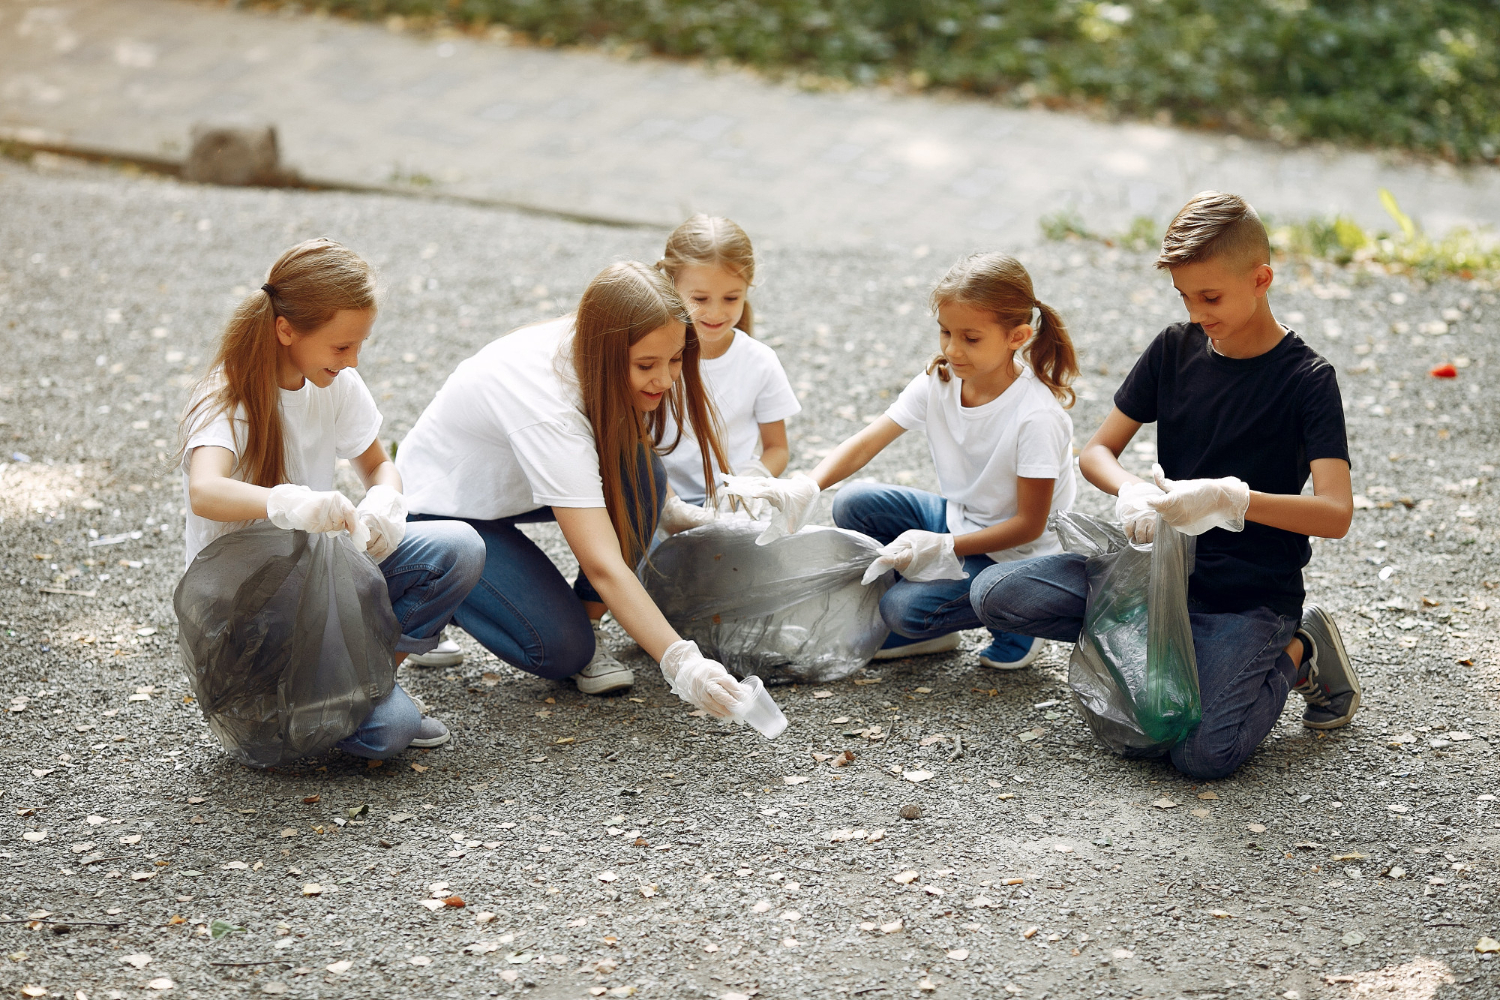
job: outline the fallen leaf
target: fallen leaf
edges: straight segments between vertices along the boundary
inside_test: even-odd
[[[493,922],[496,918],[496,914],[490,911],[481,911],[475,915],[475,919],[476,923],[488,923]]]
[[[287,984],[277,981],[271,981],[262,985],[261,990],[262,994],[275,995],[280,995],[289,992],[289,988]]]
[[[899,919],[885,924],[880,925],[881,932],[888,935],[902,931],[904,927],[903,921]]]
[[[1211,810],[1204,808],[1196,808],[1189,811],[1191,815],[1198,818],[1208,818],[1211,814]]]
[[[315,883],[308,883],[303,886],[301,891],[303,896],[313,896],[320,895],[323,891],[322,885]]]
[[[769,911],[772,904],[767,900],[761,900],[752,906],[752,912],[759,913],[764,913]]]
[[[1500,942],[1493,938],[1486,936],[1482,936],[1476,944],[1474,950],[1479,953],[1484,954],[1491,954],[1500,953]]]
[[[294,828],[283,828],[280,832],[280,837],[285,838],[297,837],[298,831]]]
[[[418,955],[408,959],[409,963],[415,966],[422,967],[430,965],[433,961],[430,957],[423,955]]]
[[[1356,931],[1348,931],[1340,939],[1345,946],[1354,947],[1362,944],[1365,940],[1364,935]]]
[[[957,949],[946,952],[946,957],[954,961],[962,961],[966,960],[970,952],[966,949]]]
[[[145,882],[155,877],[156,872],[135,872],[130,875],[131,880]]]
[[[1156,800],[1152,801],[1151,805],[1156,808],[1165,810],[1178,807],[1178,803],[1170,799],[1164,797]]]
[[[506,961],[511,964],[525,964],[531,961],[533,957],[530,953],[524,952],[511,952],[506,956]]]
[[[784,776],[783,780],[785,784],[790,786],[808,782],[810,778],[803,776],[790,776]]]
[[[445,907],[445,902],[441,899],[424,899],[417,902],[423,906],[434,912]]]
[[[44,997],[48,994],[46,988],[34,985],[24,985],[20,991],[23,996],[32,997]],[[750,1000],[747,996],[746,1000]]]
[[[935,776],[933,772],[921,769],[905,772],[901,776],[906,780],[915,783],[919,783],[927,780]]]
[[[815,691],[811,694],[814,699],[825,699],[833,696],[833,692],[824,690],[825,691]]]
[[[345,959],[326,966],[327,971],[335,975],[339,975],[348,971],[353,965],[352,961]]]
[[[1111,953],[1111,958],[1121,960],[1130,959],[1134,957],[1132,951],[1125,949],[1114,949]]]
[[[44,830],[40,831],[27,831],[23,833],[23,839],[29,842],[40,842],[45,840],[49,831]]]
[[[164,977],[160,977],[147,982],[146,987],[153,990],[162,991],[171,990],[175,988],[175,984],[170,978]]]
[[[149,954],[139,953],[121,957],[120,962],[130,965],[138,970],[143,969],[153,960]]]
[[[209,925],[210,936],[214,940],[218,940],[232,933],[242,933],[246,931],[245,926],[234,925],[221,919],[215,918]]]
[[[618,877],[613,871],[605,871],[599,873],[596,877],[598,881],[609,883],[616,881]]]
[[[1217,919],[1233,918],[1233,914],[1223,910],[1212,910],[1211,915]]]
[[[304,797],[302,800],[304,804],[315,804],[321,801],[321,794],[315,794],[313,795]],[[197,801],[201,801],[201,799]]]
[[[916,987],[919,991],[928,992],[937,990],[937,985],[929,978],[925,977],[917,982]]]
[[[1198,793],[1197,797],[1201,800],[1207,800],[1211,801],[1219,798],[1216,793],[1210,790]]]
[[[909,884],[917,879],[920,875],[915,871],[907,870],[892,876],[892,881],[904,885]]]
[[[1264,825],[1257,823],[1251,823],[1246,825],[1246,828],[1250,833],[1261,834],[1265,833],[1267,829]]]
[[[414,772],[421,773],[426,772],[430,767],[415,763],[411,763],[410,767]]]

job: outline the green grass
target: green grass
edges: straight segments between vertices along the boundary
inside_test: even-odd
[[[1293,221],[1265,220],[1274,254],[1295,259],[1317,258],[1344,265],[1374,263],[1390,273],[1409,273],[1423,278],[1450,277],[1470,278],[1500,273],[1500,240],[1491,232],[1457,228],[1435,238],[1422,232],[1386,189],[1377,192],[1381,204],[1396,225],[1393,230],[1366,230],[1348,216],[1326,216]],[[1084,219],[1071,209],[1042,217],[1040,227],[1044,237],[1054,240],[1076,239],[1091,240],[1140,251],[1155,250],[1160,246],[1161,230],[1150,217],[1138,216],[1124,233],[1107,236],[1091,232]]]
[[[1108,114],[1167,119],[1292,142],[1318,140],[1422,150],[1457,161],[1500,161],[1500,0],[1138,0],[1131,4],[1056,0],[310,0],[260,0],[267,5],[298,6],[369,18],[397,16],[476,28],[502,24],[543,44],[584,44],[731,61],[817,80],[957,88],[1025,104],[1092,107]]]

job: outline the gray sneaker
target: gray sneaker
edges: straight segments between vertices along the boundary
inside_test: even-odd
[[[451,734],[443,723],[431,717],[423,716],[417,737],[410,742],[409,747],[424,749],[445,745],[451,738]]]
[[[594,631],[596,646],[593,656],[587,665],[573,677],[579,690],[584,694],[597,695],[629,688],[634,684],[634,673],[606,652],[605,644],[607,636],[596,624]]]
[[[1361,692],[1359,681],[1336,626],[1329,614],[1318,605],[1305,605],[1301,626],[1296,635],[1311,649],[1298,673],[1299,679],[1293,689],[1305,699],[1307,706],[1303,718],[1304,727],[1324,730],[1342,727],[1351,721],[1360,704]]]

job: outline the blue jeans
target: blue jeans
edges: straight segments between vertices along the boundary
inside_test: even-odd
[[[995,563],[987,554],[967,556],[963,561],[968,579],[915,582],[899,578],[881,599],[880,608],[885,625],[897,636],[912,642],[983,626],[969,597],[972,581]],[[936,494],[900,486],[855,482],[843,485],[832,506],[836,526],[864,533],[884,545],[906,530],[917,529],[947,534],[946,499]],[[1007,633],[992,627],[995,640],[1004,641]],[[886,643],[886,649],[905,644],[898,639]]]
[[[472,527],[456,520],[437,520],[420,523],[408,522],[402,542],[380,565],[401,633],[394,647],[398,653],[428,652],[440,642],[442,630],[480,579],[485,553],[482,539]],[[357,731],[336,745],[347,753],[365,758],[386,759],[402,751],[416,737],[422,714],[398,684],[386,698],[376,703]]]
[[[1209,613],[1189,607],[1202,703],[1202,721],[1192,733],[1169,751],[1172,763],[1184,774],[1204,780],[1227,777],[1247,760],[1276,724],[1296,675],[1296,667],[1284,651],[1299,626],[1300,619],[1278,615],[1263,607],[1239,613]],[[978,616],[988,625],[1046,639],[1076,643],[1082,630],[1087,592],[1084,556],[1067,553],[993,565],[974,580],[971,599]]]
[[[500,659],[532,674],[550,679],[571,677],[586,666],[594,654],[595,642],[592,625],[582,602],[605,603],[581,571],[571,587],[545,553],[518,529],[519,524],[555,521],[553,509],[545,507],[508,518],[464,521],[476,530],[486,549],[481,579],[453,615],[454,622]],[[647,540],[654,531],[666,495],[667,477],[660,457],[643,447],[639,458],[638,473],[642,496],[626,496],[627,514],[634,526],[644,517]],[[646,493],[654,482],[654,492]],[[412,515],[421,520],[428,515]]]

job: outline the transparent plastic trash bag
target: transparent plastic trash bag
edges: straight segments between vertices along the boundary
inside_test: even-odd
[[[742,515],[727,517],[661,540],[640,568],[640,578],[659,609],[684,638],[695,640],[705,654],[721,662],[738,677],[759,676],[767,684],[834,681],[846,677],[867,663],[890,634],[879,614],[879,601],[890,585],[890,575],[867,586],[860,585],[861,575],[878,554],[879,544],[862,533],[814,525],[760,547],[754,542],[766,524]]]
[[[1195,654],[1187,604],[1188,580],[1194,563],[1195,541],[1157,518],[1155,541],[1149,545],[1130,544],[1119,524],[1070,511],[1053,514],[1049,522],[1067,551],[1085,555],[1088,590],[1083,630],[1069,663],[1069,684],[1078,708],[1099,741],[1119,754],[1133,757],[1160,756],[1188,735],[1202,718]]]
[[[179,648],[195,697],[211,730],[231,756],[251,767],[271,767],[325,751],[355,731],[376,702],[390,694],[395,680],[394,645],[399,632],[382,572],[344,533],[317,534],[281,529],[265,521],[217,538],[198,555],[178,585],[173,600],[179,623]]]

